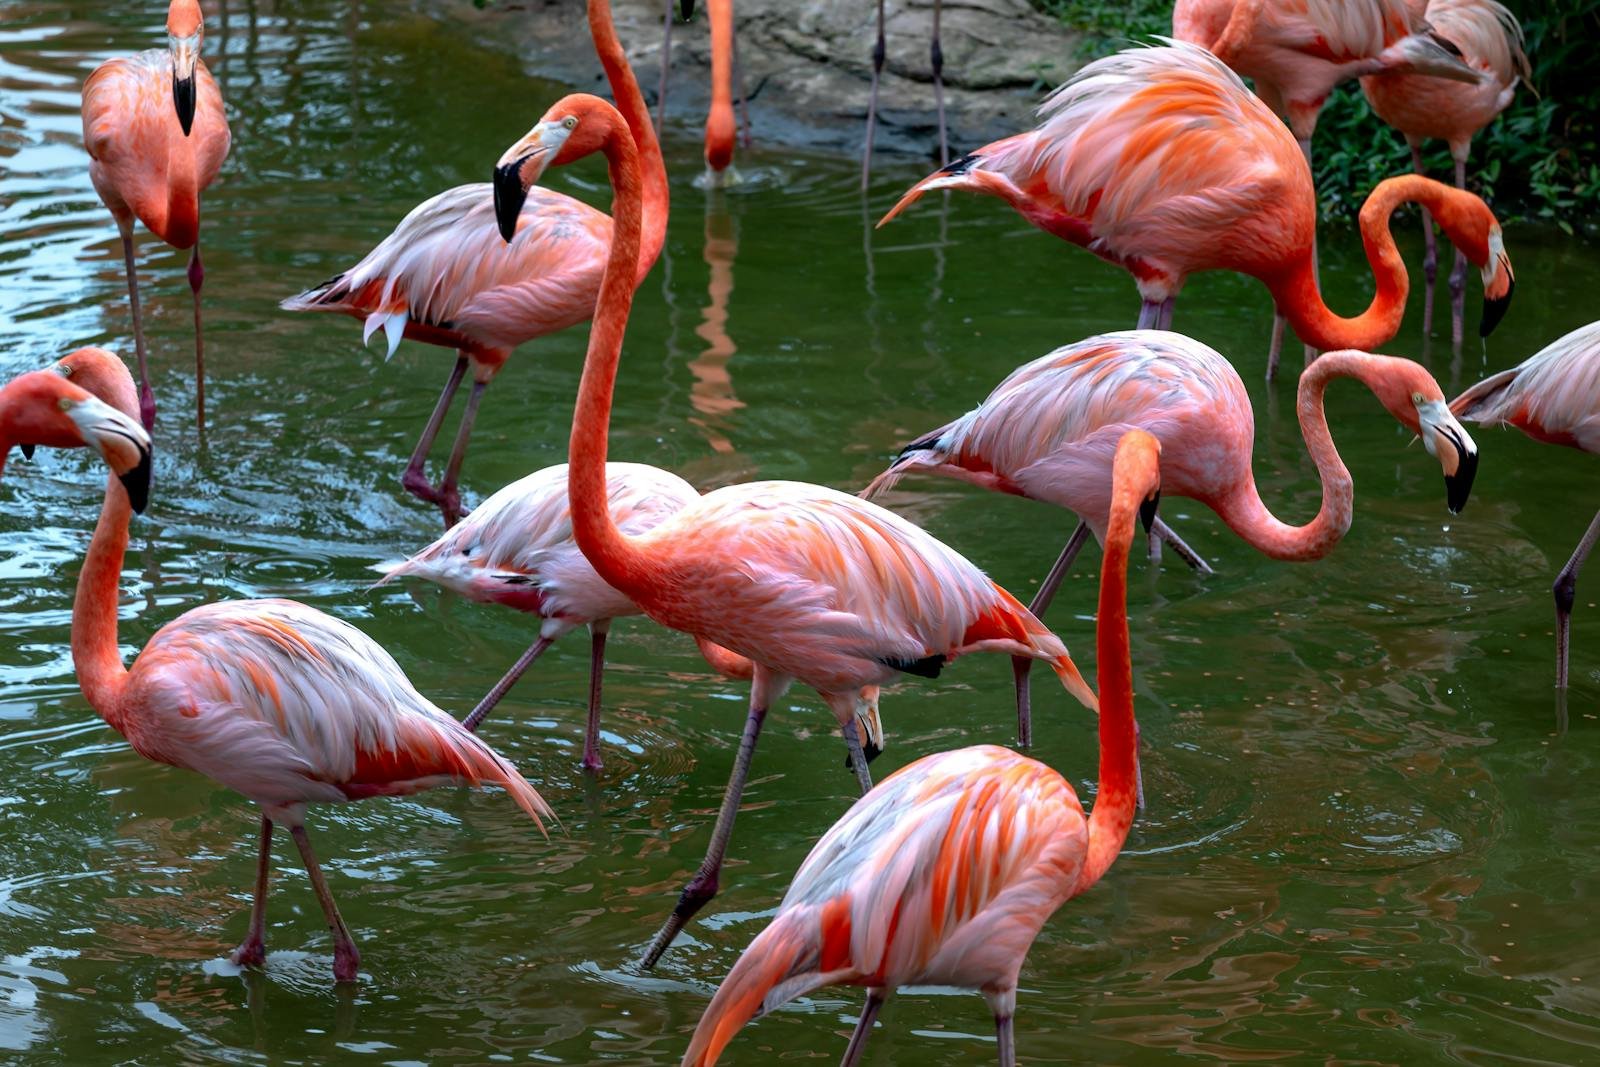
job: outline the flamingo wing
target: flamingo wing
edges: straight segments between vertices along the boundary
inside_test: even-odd
[[[1510,424],[1537,439],[1600,454],[1600,321],[1585,325],[1556,340],[1518,366],[1482,380],[1451,402],[1452,413],[1483,425]]]

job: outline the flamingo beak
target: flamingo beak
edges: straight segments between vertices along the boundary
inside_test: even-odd
[[[170,36],[169,43],[173,74],[173,94],[175,109],[185,137],[190,136],[196,107],[195,69],[197,61],[199,45],[198,34],[187,37]]]
[[[1450,412],[1442,399],[1420,406],[1419,411],[1420,429],[1425,448],[1442,463],[1447,494],[1447,507],[1452,514],[1459,514],[1464,508],[1470,495],[1478,464],[1478,453],[1472,438]]]
[[[1150,497],[1141,503],[1139,511],[1140,521],[1146,534],[1150,533],[1157,515],[1160,499],[1160,492],[1158,488]]]
[[[142,513],[148,504],[152,465],[152,453],[150,438],[136,420],[92,397],[80,400],[62,399],[61,407],[77,427],[83,442],[97,449],[126,489],[133,511]]]
[[[524,137],[505,152],[495,166],[492,181],[496,222],[500,235],[507,244],[515,237],[517,224],[529,190],[543,173],[568,131],[562,128],[560,137],[551,136],[550,123],[538,124]]]
[[[1484,304],[1480,327],[1480,337],[1487,337],[1501,321],[1509,308],[1515,286],[1514,272],[1504,246],[1503,236],[1497,227],[1491,231],[1488,241],[1489,257],[1480,272],[1484,288]]]
[[[35,453],[35,445],[28,443],[24,443],[18,446],[25,459],[32,460]]]

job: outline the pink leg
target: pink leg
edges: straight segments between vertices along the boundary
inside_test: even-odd
[[[583,769],[592,772],[599,772],[603,766],[599,743],[602,694],[602,677],[604,669],[604,651],[609,628],[610,620],[600,620],[590,625],[591,643],[590,689],[584,751],[581,765]]]
[[[885,995],[880,989],[869,988],[863,1009],[846,1051],[840,1062],[842,1067],[854,1067],[859,1063],[877,1016],[884,1002]]]
[[[457,434],[443,479],[439,486],[440,504],[447,529],[456,524],[462,516],[458,486],[459,473],[464,459],[481,399],[488,382],[474,381],[459,425]]]
[[[996,1016],[997,1050],[999,1067],[1016,1067],[1013,1021],[1013,1016],[1009,1014]]]
[[[468,365],[468,356],[459,353],[457,361],[402,476],[402,484],[408,492],[426,502],[439,504],[438,492],[427,479],[425,472],[426,458],[434,443],[454,395],[465,375]]]
[[[300,852],[304,865],[325,915],[326,921],[335,941],[334,964],[334,979],[339,982],[354,981],[358,975],[360,955],[353,939],[339,912],[325,881],[303,825],[290,826],[291,834]]]
[[[1570,637],[1570,618],[1575,599],[1576,583],[1578,575],[1600,536],[1600,513],[1598,511],[1568,562],[1558,575],[1553,587],[1557,618],[1557,688],[1564,690],[1568,684],[1569,641]]]
[[[940,35],[942,0],[934,0],[932,18],[932,39],[930,49],[931,68],[938,121],[940,160],[941,168],[949,163],[948,138],[942,76],[943,59]]]
[[[196,376],[196,414],[198,431],[203,435],[205,427],[205,384],[202,319],[200,296],[205,274],[200,252],[198,238],[192,250],[187,270],[187,274],[193,297],[194,313]]]
[[[463,721],[463,727],[471,732],[475,732],[485,717],[514,685],[533,662],[553,643],[554,639],[540,636],[523,654],[481,700]]]
[[[1140,312],[1136,324],[1136,329],[1157,329],[1160,321],[1162,302],[1142,299]]]
[[[263,814],[261,822],[257,875],[249,931],[245,940],[231,955],[231,961],[240,967],[259,967],[265,963],[264,932],[266,897],[267,899],[273,828],[273,822]]]
[[[1037,618],[1042,618],[1066,574],[1089,536],[1089,526],[1080,520],[1047,575],[1029,606],[1029,610]],[[1031,699],[1030,676],[1033,660],[1028,657],[1013,657],[1013,666],[1018,726],[1018,743],[1021,748],[1031,746]]]
[[[1172,325],[1175,302],[1175,296],[1168,298],[1160,304],[1158,314],[1157,322],[1154,328],[1162,330],[1170,330]]]
[[[873,66],[870,87],[862,165],[861,188],[864,192],[868,187],[870,179],[871,161],[874,140],[879,84],[886,57],[886,45],[884,31],[884,0],[877,0],[877,37],[872,53]]]
[[[1459,355],[1463,341],[1464,329],[1464,298],[1467,275],[1467,260],[1464,252],[1458,246],[1455,250],[1454,265],[1448,281],[1451,298],[1451,322],[1452,352]],[[1466,189],[1465,165],[1466,154],[1464,150],[1455,155],[1454,163],[1456,188]]]
[[[126,226],[119,220],[133,323],[140,381],[139,400],[141,422],[148,433],[153,431],[155,416],[155,405],[147,364],[147,351],[142,328],[142,316],[137,284],[133,237],[131,221]]]
[[[1431,337],[1433,314],[1433,303],[1437,270],[1437,247],[1431,215],[1426,207],[1419,205],[1424,232],[1425,248],[1423,263],[1423,273],[1425,281],[1423,299],[1423,338]],[[1421,140],[1408,137],[1414,170],[1419,175],[1426,174],[1422,159]]]
[[[1281,312],[1275,308],[1272,336],[1269,349],[1266,376],[1266,380],[1270,382],[1275,379],[1279,363],[1286,325],[1286,319]]]

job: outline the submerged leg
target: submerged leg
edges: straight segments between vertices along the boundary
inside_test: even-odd
[[[327,924],[334,938],[334,974],[336,981],[355,981],[359,970],[360,956],[354,941],[337,908],[302,824],[289,827],[291,834],[300,852],[304,865],[323,910]]]
[[[463,727],[474,733],[483,720],[539,656],[553,643],[554,639],[541,636],[529,647],[481,700],[463,721]]]
[[[136,352],[140,382],[139,395],[140,419],[147,432],[153,431],[155,416],[155,404],[148,371],[146,345],[142,328],[142,316],[137,281],[131,220],[126,226],[118,219],[124,255],[125,266],[135,338]]]
[[[942,0],[934,0],[932,18],[932,37],[930,49],[931,68],[937,114],[941,168],[949,164],[947,128],[942,76],[943,61],[940,35]]]
[[[1574,603],[1577,577],[1600,535],[1600,512],[1597,512],[1568,562],[1561,570],[1553,586],[1557,618],[1557,689],[1566,689],[1568,682],[1570,616]]]
[[[233,963],[242,967],[255,967],[263,965],[265,960],[264,933],[266,900],[268,889],[273,824],[270,818],[262,815],[258,857],[258,867],[249,930],[246,939],[232,954],[230,958]]]
[[[1194,570],[1204,575],[1212,575],[1214,571],[1203,557],[1184,542],[1178,534],[1174,531],[1158,516],[1152,527],[1152,535],[1157,536],[1175,551],[1184,562]]]
[[[1425,206],[1419,205],[1424,234],[1424,247],[1423,272],[1424,278],[1423,305],[1423,338],[1431,337],[1433,314],[1433,303],[1437,271],[1437,246],[1431,214]],[[1414,172],[1425,176],[1420,139],[1408,137]]]
[[[862,163],[861,188],[864,192],[869,186],[876,119],[879,84],[886,56],[886,46],[884,30],[884,0],[877,0],[877,37],[872,53],[872,68]]]
[[[700,866],[681,892],[679,900],[652,942],[641,963],[647,969],[652,968],[689,920],[716,895],[719,887],[719,875],[748,774],[753,753],[771,700],[781,691],[764,669],[758,667],[752,685],[751,702],[743,734],[706,854]]]
[[[1454,265],[1448,282],[1451,299],[1451,326],[1452,352],[1459,353],[1463,341],[1464,329],[1464,299],[1468,263],[1464,252],[1457,246],[1454,255]],[[1466,157],[1470,142],[1460,147],[1459,153],[1453,145],[1455,184],[1458,189],[1466,189],[1465,171]]]
[[[1029,605],[1029,610],[1037,618],[1042,618],[1066,574],[1088,538],[1090,532],[1086,523],[1080,520],[1069,537],[1063,549]],[[1030,676],[1033,659],[1028,657],[1012,657],[1018,726],[1018,745],[1025,747],[1031,744],[1031,699]]]
[[[1013,1021],[1013,1015],[996,1015],[997,1049],[999,1067],[1016,1067]]]
[[[193,296],[196,372],[196,418],[198,431],[203,434],[205,426],[205,384],[202,318],[200,296],[205,274],[201,256],[198,238],[193,248],[187,270],[187,275]]]
[[[859,1063],[866,1043],[885,998],[883,991],[875,988],[869,988],[863,1009],[846,1051],[840,1062],[840,1067],[854,1067]]]
[[[447,529],[457,523],[462,516],[458,487],[458,480],[482,395],[487,385],[487,381],[474,381],[471,388],[442,481],[439,486],[439,503]]]
[[[429,503],[438,503],[438,494],[426,477],[425,464],[427,456],[437,436],[454,395],[465,375],[468,365],[468,357],[463,353],[458,353],[457,361],[415,448],[402,477],[402,486],[413,495]]]
[[[596,772],[603,768],[599,746],[600,718],[605,645],[611,620],[600,620],[590,624],[591,645],[590,686],[584,752],[581,763],[583,769]]]

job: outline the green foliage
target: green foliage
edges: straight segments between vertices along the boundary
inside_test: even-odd
[[[1521,85],[1511,106],[1475,140],[1468,170],[1469,183],[1507,216],[1512,208],[1554,222],[1571,233],[1574,224],[1587,224],[1600,207],[1600,55],[1594,45],[1600,38],[1600,0],[1505,0],[1522,24],[1533,72],[1532,86]],[[1356,84],[1343,85],[1329,101],[1319,121],[1314,150],[1317,186],[1327,212],[1354,212],[1366,194],[1381,178],[1410,169],[1410,154],[1403,137],[1376,118]],[[1170,32],[1171,0],[1033,0],[1040,9],[1085,33],[1084,58],[1094,58],[1154,33]],[[1430,174],[1448,179],[1454,165],[1444,144],[1430,143],[1423,158]]]

